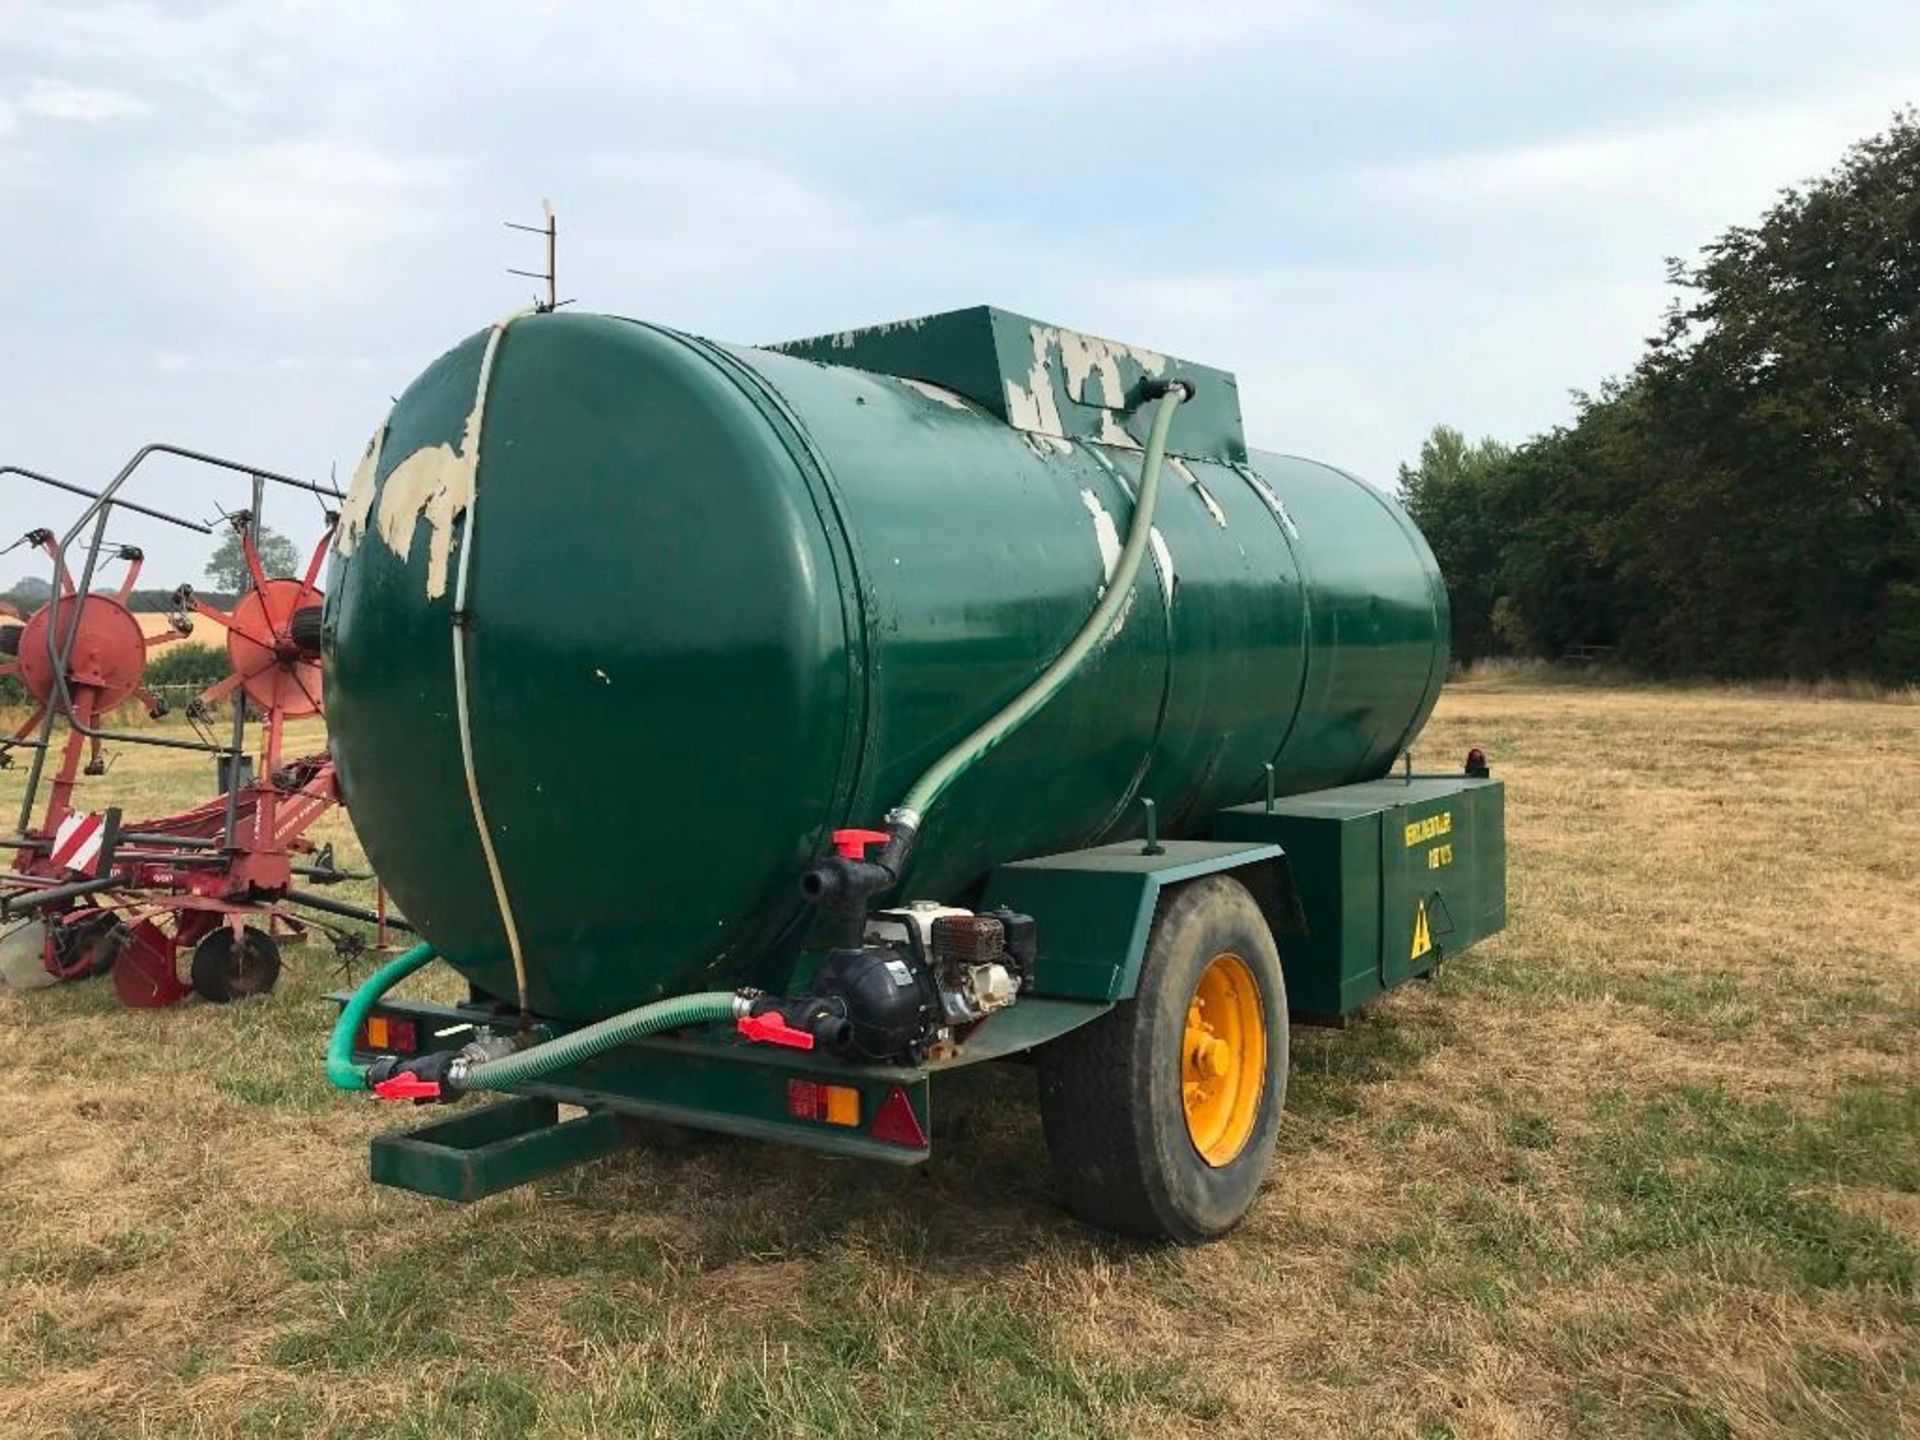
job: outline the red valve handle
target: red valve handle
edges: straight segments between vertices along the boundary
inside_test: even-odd
[[[737,1030],[751,1041],[775,1044],[805,1050],[814,1048],[815,1038],[811,1033],[791,1027],[778,1012],[770,1011],[760,1015],[742,1017],[737,1022]]]
[[[401,1072],[373,1086],[373,1092],[382,1099],[395,1101],[404,1100],[432,1100],[441,1098],[442,1088],[438,1081],[426,1079],[409,1072]]]
[[[888,832],[857,828],[849,828],[832,831],[832,841],[841,857],[852,860],[863,860],[868,845],[881,844],[892,838]]]

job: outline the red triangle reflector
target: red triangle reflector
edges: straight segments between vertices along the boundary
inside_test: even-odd
[[[879,1108],[869,1129],[870,1138],[920,1148],[928,1148],[929,1141],[907,1093],[903,1087],[896,1085]]]

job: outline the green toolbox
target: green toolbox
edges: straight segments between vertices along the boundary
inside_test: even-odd
[[[1498,780],[1461,775],[1411,775],[1385,778],[1225,809],[1217,814],[1213,834],[1218,840],[1269,841],[1282,847],[1304,912],[1306,933],[1279,937],[1290,1007],[1296,1019],[1341,1023],[1367,1001],[1406,979],[1431,973],[1446,957],[1504,928],[1506,909],[1504,787]]]

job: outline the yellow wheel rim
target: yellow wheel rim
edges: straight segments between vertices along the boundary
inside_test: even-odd
[[[1258,984],[1249,965],[1235,953],[1223,952],[1214,958],[1200,978],[1189,1004],[1180,1059],[1184,1116],[1194,1149],[1213,1167],[1230,1164],[1244,1150],[1257,1122],[1265,1080],[1267,1049],[1265,1016]]]

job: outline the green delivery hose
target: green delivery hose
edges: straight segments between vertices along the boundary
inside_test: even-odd
[[[540,1045],[502,1058],[475,1062],[458,1076],[457,1090],[507,1090],[590,1059],[616,1047],[648,1035],[699,1024],[732,1020],[739,1012],[740,1000],[729,992],[706,992],[660,1000],[628,1011]],[[352,1060],[353,1044],[369,1012],[391,989],[438,957],[432,945],[419,944],[378,970],[353,995],[338,1018],[329,1043],[326,1064],[328,1080],[340,1090],[369,1089],[366,1067]]]
[[[437,952],[431,945],[422,943],[413,947],[378,970],[358,989],[341,1012],[331,1036],[326,1059],[326,1070],[329,1081],[338,1088],[351,1091],[367,1089],[365,1068],[352,1060],[354,1041],[371,1008],[398,984],[436,958]]]
[[[621,1045],[660,1032],[704,1023],[732,1021],[738,1013],[738,998],[730,992],[703,992],[661,1000],[632,1009],[538,1046],[502,1058],[476,1063],[467,1070],[459,1082],[464,1089],[508,1090],[554,1072],[584,1062]]]
[[[1132,521],[1117,565],[1099,605],[1063,652],[1025,690],[933,764],[908,793],[899,810],[915,828],[940,796],[969,769],[1039,712],[1066,685],[1108,633],[1128,600],[1150,542],[1167,437],[1176,407],[1192,394],[1186,382],[1172,382],[1160,393],[1152,419]]]

